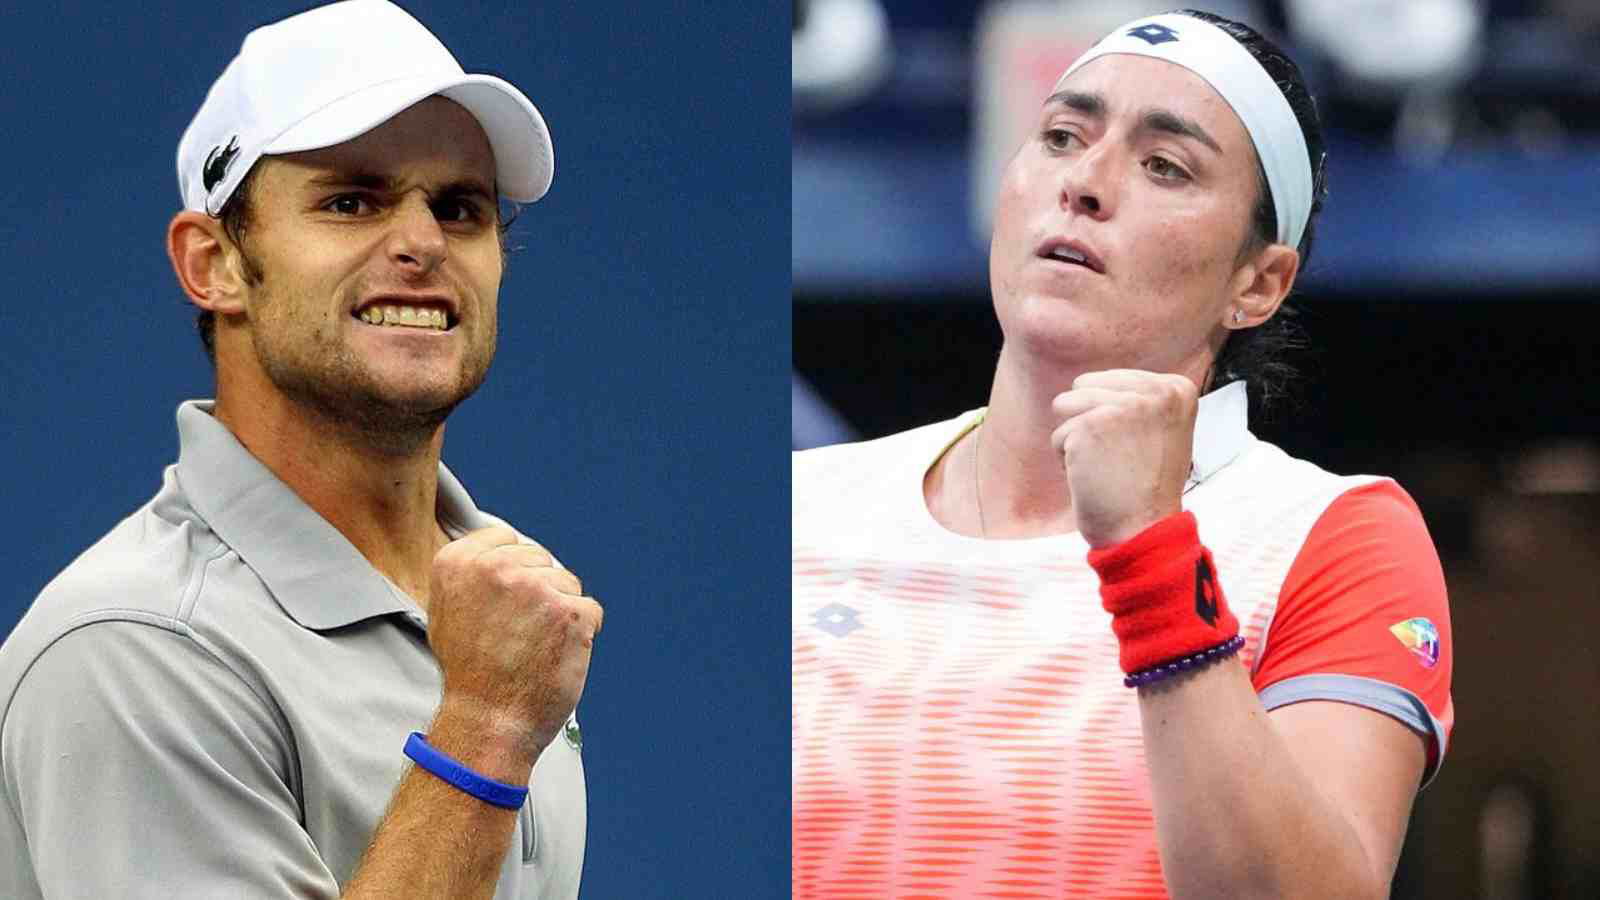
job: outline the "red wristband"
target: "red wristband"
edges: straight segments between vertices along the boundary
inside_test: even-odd
[[[1238,634],[1238,621],[1229,610],[1215,574],[1211,553],[1200,543],[1194,514],[1185,511],[1163,519],[1121,544],[1089,551],[1088,561],[1100,577],[1103,606],[1113,617],[1112,628],[1119,640],[1121,668],[1130,675],[1186,657],[1226,643]]]

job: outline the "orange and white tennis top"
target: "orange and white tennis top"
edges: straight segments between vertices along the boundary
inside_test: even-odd
[[[798,898],[1165,898],[1135,691],[1123,687],[1116,642],[1079,534],[1027,540],[981,540],[946,531],[927,511],[922,488],[925,471],[983,416],[977,412],[877,440],[797,453],[793,463],[793,897]],[[1428,779],[1445,754],[1452,723],[1450,625],[1443,574],[1421,515],[1409,495],[1387,478],[1333,476],[1248,433],[1244,385],[1235,383],[1201,398],[1191,489],[1184,495],[1247,642],[1241,656],[1266,709],[1312,699],[1358,704],[1394,717],[1428,739]]]

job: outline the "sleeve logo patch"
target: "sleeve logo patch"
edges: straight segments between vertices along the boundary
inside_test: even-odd
[[[1390,632],[1417,657],[1424,667],[1432,668],[1436,665],[1439,655],[1439,640],[1437,628],[1429,619],[1420,617],[1406,620],[1390,626]]]

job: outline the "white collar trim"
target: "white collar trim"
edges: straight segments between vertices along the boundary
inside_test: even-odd
[[[1185,487],[1186,491],[1207,479],[1240,455],[1253,439],[1248,429],[1248,398],[1244,381],[1235,381],[1200,397],[1195,428],[1191,475]]]

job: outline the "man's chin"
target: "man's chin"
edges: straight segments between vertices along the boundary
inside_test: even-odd
[[[354,402],[348,414],[362,419],[371,428],[391,427],[397,429],[433,428],[444,422],[448,415],[472,392],[457,386],[446,387],[433,385],[421,386],[404,389],[391,385],[351,398]]]
[[[458,387],[418,386],[406,389],[389,385],[339,390],[293,391],[291,395],[296,403],[331,429],[346,432],[354,439],[387,454],[403,454],[413,452],[430,440],[451,413],[472,392]]]

